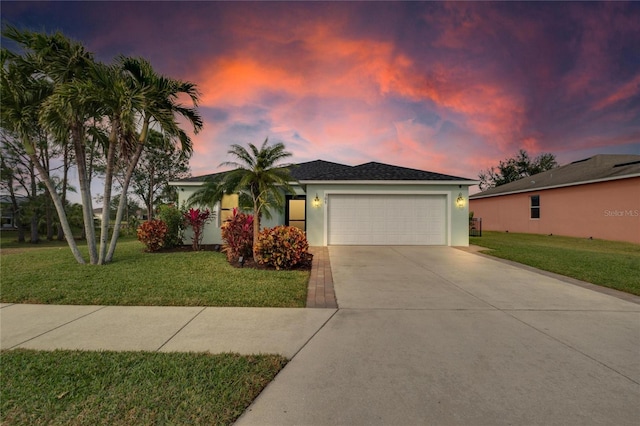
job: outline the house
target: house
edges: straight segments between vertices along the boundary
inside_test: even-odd
[[[506,231],[539,234],[549,234],[632,242],[640,245],[640,155],[597,155],[575,162],[472,195],[469,204],[474,216],[482,218],[483,230]]]
[[[1,215],[0,225],[1,229],[9,230],[10,229],[16,229],[17,227],[15,223],[16,219],[14,216],[13,203],[10,195],[6,195],[2,194],[0,197],[0,217]],[[18,209],[20,209],[20,206],[28,202],[28,197],[20,195],[15,195],[16,202],[18,205]]]
[[[298,181],[292,184],[296,194],[286,195],[286,205],[283,212],[272,212],[272,220],[263,219],[261,224],[264,228],[279,225],[295,226],[305,230],[310,246],[345,245],[435,245],[468,246],[468,187],[478,182],[469,179],[373,162],[355,166],[351,166],[319,160],[296,164],[291,169],[291,175]],[[203,244],[221,244],[220,226],[238,204],[238,195],[225,196],[215,207],[216,219],[205,230]],[[224,173],[191,178],[169,183],[178,189],[180,206],[202,186],[205,178],[220,176]]]

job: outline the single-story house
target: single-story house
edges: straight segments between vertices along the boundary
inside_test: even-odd
[[[295,226],[305,230],[310,246],[345,245],[435,245],[468,246],[468,188],[478,181],[448,175],[372,162],[356,166],[352,166],[319,160],[293,165],[291,169],[291,176],[298,181],[291,183],[296,193],[286,195],[286,205],[283,212],[272,212],[272,220],[263,219],[261,224],[264,228],[279,225]],[[223,198],[214,208],[216,219],[205,229],[203,244],[222,244],[220,227],[238,204],[238,195],[230,195]],[[199,189],[208,176],[214,177],[218,174],[190,178],[170,183],[178,189],[179,205],[183,205],[193,193]]]
[[[640,155],[595,155],[595,156],[493,188],[470,196],[470,209],[476,217],[481,218],[483,230],[506,231],[539,234],[549,234],[632,242],[640,245]]]
[[[16,229],[14,213],[12,200],[10,195],[1,194],[0,197],[0,217],[1,215],[0,227],[3,229]],[[19,206],[28,202],[28,197],[20,195],[15,195],[16,201]]]

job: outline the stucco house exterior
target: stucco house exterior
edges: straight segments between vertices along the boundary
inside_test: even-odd
[[[596,155],[589,158],[578,161],[470,196],[469,207],[476,217],[482,218],[482,230],[506,231],[539,234],[549,234],[630,242],[640,244],[640,155]]]
[[[353,166],[318,160],[293,165],[290,175],[298,181],[292,184],[296,194],[288,194],[284,212],[272,212],[272,220],[262,219],[261,227],[272,227],[278,225],[296,226],[305,230],[310,246],[345,245],[433,245],[468,246],[468,188],[478,182],[469,179],[374,162]],[[238,195],[225,196],[215,207],[216,218],[205,230],[203,244],[222,244],[220,226],[238,204]],[[196,177],[169,183],[178,188],[179,204],[183,205],[190,196],[201,187],[208,176],[214,177],[223,173]]]

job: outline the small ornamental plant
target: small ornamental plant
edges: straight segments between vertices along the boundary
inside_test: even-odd
[[[278,270],[283,269],[292,269],[292,268],[308,259],[308,242],[303,231],[295,227],[285,226],[277,226],[273,228],[267,228],[260,232],[255,250],[256,261],[260,264],[268,266],[274,267]]]
[[[192,247],[194,251],[198,251],[204,235],[203,233],[205,225],[212,220],[212,213],[207,209],[203,210],[191,208],[183,214],[186,224],[191,226],[193,232],[192,241]]]
[[[164,247],[166,235],[168,231],[168,228],[165,222],[161,220],[153,219],[155,220],[150,220],[143,223],[137,228],[137,236],[138,240],[145,244],[148,252],[154,252],[159,250]]]
[[[166,223],[168,231],[165,237],[164,247],[168,248],[178,247],[182,245],[182,233],[184,226],[184,218],[181,210],[173,205],[160,205],[158,213],[158,217]]]
[[[239,212],[237,208],[234,208],[231,217],[221,226],[221,234],[224,245],[223,251],[227,254],[227,260],[231,263],[236,263],[242,256],[245,260],[252,258],[253,244],[253,224],[254,216]]]

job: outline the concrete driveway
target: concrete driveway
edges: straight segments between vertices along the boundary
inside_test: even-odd
[[[241,425],[353,425],[378,424],[401,425],[587,425],[637,425],[640,418],[640,305],[554,279],[545,275],[449,247],[330,247],[330,255],[339,309],[272,382],[237,423]]]

